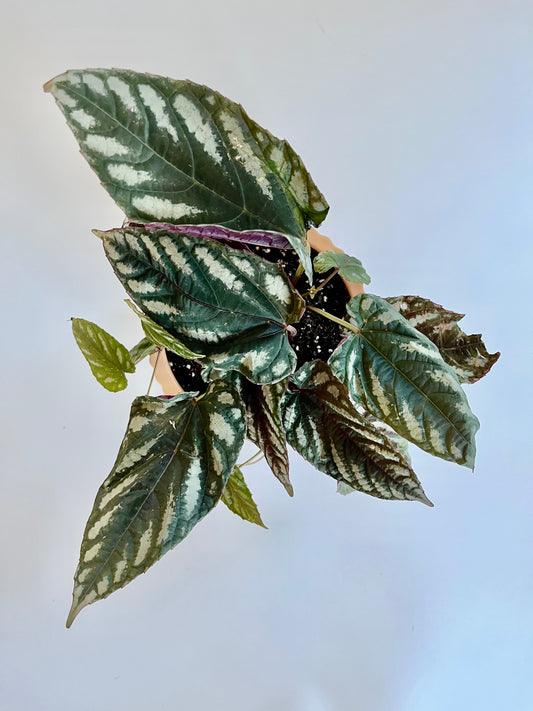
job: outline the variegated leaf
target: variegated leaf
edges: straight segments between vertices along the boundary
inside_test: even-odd
[[[332,373],[330,367],[322,361],[313,361],[306,364],[292,376],[283,406],[283,422],[289,443],[306,459],[318,469],[340,482],[365,493],[384,499],[415,500],[431,505],[411,467],[391,441],[368,420],[359,414],[350,400],[345,387]]]
[[[328,212],[328,205],[306,170],[301,160],[286,141],[278,139],[249,118],[242,107],[207,87],[193,83],[124,70],[95,69],[82,71],[69,71],[49,81],[44,88],[52,93],[68,122],[84,155],[108,192],[131,219],[182,224],[216,224],[236,230],[257,229],[284,233],[305,263],[307,273],[311,276],[311,263],[305,239],[307,226],[320,224]]]
[[[481,334],[467,335],[457,324],[465,316],[445,309],[440,305],[419,296],[409,295],[405,296],[390,297],[385,300],[394,306],[409,322],[413,326],[422,333],[437,346],[445,362],[452,367],[461,382],[468,383],[473,383],[486,375],[500,356],[500,352],[489,354],[483,342]]]
[[[132,406],[128,427],[113,469],[99,490],[85,530],[75,580],[72,606],[67,622],[68,627],[82,608],[124,586],[147,569],[188,534],[195,524],[215,506],[222,494],[242,446],[245,434],[245,417],[238,392],[232,384],[219,379],[199,398],[193,393],[183,393],[171,399],[144,396],[136,399]]]
[[[129,350],[130,357],[132,361],[135,365],[140,362],[145,358],[153,353],[158,350],[158,346],[153,343],[152,341],[147,338],[143,338],[140,342],[136,344],[133,348]]]
[[[354,401],[360,400],[363,407],[390,426],[399,434],[431,454],[473,468],[475,457],[475,434],[479,427],[479,421],[472,413],[465,394],[455,373],[443,360],[436,346],[416,329],[391,305],[379,297],[369,294],[360,294],[346,305],[350,323],[359,331],[340,344],[329,359],[332,370],[347,386]]]
[[[360,260],[342,252],[336,252],[331,250],[321,252],[315,256],[313,263],[315,271],[319,273],[323,273],[328,271],[333,268],[338,269],[338,273],[340,277],[348,281],[365,284],[369,284],[371,280]]]
[[[231,511],[245,520],[266,528],[262,520],[257,507],[253,499],[250,491],[246,483],[240,466],[235,466],[228,480],[221,499]]]
[[[261,384],[279,381],[291,373],[296,365],[296,356],[289,343],[287,333],[289,324],[298,320],[303,312],[304,303],[279,265],[268,263],[255,255],[232,249],[215,241],[171,232],[137,227],[114,230],[100,233],[106,253],[116,273],[132,298],[146,314],[191,350],[205,354],[205,372],[237,370],[251,380]]]
[[[154,344],[159,347],[170,351],[186,359],[202,359],[203,355],[195,353],[181,343],[154,321],[148,317],[129,300],[125,300],[127,304],[141,320],[142,327],[148,339]]]
[[[247,425],[247,437],[263,451],[266,460],[273,473],[285,488],[290,496],[293,496],[294,491],[289,479],[289,462],[286,441],[286,437],[281,418],[281,403],[289,382],[287,378],[275,384],[259,386],[241,377],[239,385],[246,413]]]
[[[128,350],[112,336],[94,323],[78,318],[72,318],[72,332],[81,351],[88,363],[94,376],[103,387],[112,392],[116,392],[125,389],[127,385],[126,373],[134,373],[135,367]]]

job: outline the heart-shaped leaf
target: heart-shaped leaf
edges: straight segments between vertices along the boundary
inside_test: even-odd
[[[131,301],[126,300],[127,304],[141,320],[142,327],[148,339],[157,346],[175,353],[181,357],[187,359],[202,359],[203,355],[194,353],[176,339],[164,329],[138,309]]]
[[[286,489],[289,495],[293,496],[294,491],[289,479],[289,462],[286,441],[285,431],[282,424],[281,413],[281,403],[289,382],[287,378],[277,383],[269,385],[257,385],[242,377],[239,380],[239,387],[245,408],[247,423],[247,437],[263,451],[266,460],[273,473]]]
[[[299,319],[305,305],[279,265],[268,263],[256,255],[227,247],[215,241],[164,230],[150,230],[138,227],[114,230],[100,233],[106,253],[117,275],[132,298],[145,313],[192,351],[205,354],[205,374],[214,369],[221,371],[237,370],[251,380],[261,384],[280,381],[296,368],[296,356],[289,344],[287,330],[289,324]]]
[[[465,316],[445,309],[440,305],[419,296],[409,295],[405,296],[390,297],[385,300],[395,307],[409,322],[413,326],[422,333],[437,346],[445,362],[452,367],[461,382],[468,383],[473,383],[486,375],[500,356],[500,353],[489,354],[483,342],[481,334],[467,335],[457,324]]]
[[[379,297],[369,294],[362,294],[353,298],[347,305],[349,321],[358,331],[340,344],[329,359],[332,370],[347,386],[354,401],[360,400],[364,408],[390,426],[399,434],[431,454],[473,468],[475,457],[475,434],[479,427],[479,421],[471,412],[466,396],[455,373],[443,360],[436,346],[416,329],[391,305]]]
[[[347,254],[330,250],[322,252],[315,256],[313,264],[316,272],[323,273],[328,271],[333,268],[338,269],[338,273],[340,277],[348,281],[365,284],[369,284],[371,280],[360,260]]]
[[[165,553],[179,543],[201,519],[216,505],[222,494],[242,446],[245,434],[245,417],[237,389],[228,381],[216,380],[202,397],[195,397],[195,393],[183,393],[171,399],[144,396],[136,399],[132,406],[128,427],[113,469],[99,490],[85,530],[75,580],[72,606],[67,623],[68,627],[82,608],[122,587],[146,570]]]
[[[79,143],[82,152],[111,196],[130,218],[145,221],[200,224],[216,224],[236,230],[258,229],[284,233],[303,260],[309,277],[312,273],[309,252],[305,241],[307,226],[320,224],[328,212],[328,205],[297,155],[286,141],[278,139],[249,118],[242,107],[207,87],[190,82],[123,70],[96,69],[81,71],[69,71],[49,81],[44,88],[52,93]]]
[[[329,366],[320,360],[307,363],[292,376],[283,407],[283,421],[289,443],[306,459],[318,469],[340,482],[365,493],[384,499],[416,500],[431,506],[414,472],[399,451],[384,434],[358,413],[348,396],[346,389],[332,373]]]
[[[231,511],[245,520],[258,525],[264,528],[267,528],[263,522],[259,513],[257,506],[254,501],[246,483],[240,466],[235,466],[228,480],[221,499]]]
[[[103,387],[112,392],[116,392],[125,389],[127,385],[126,373],[132,373],[136,370],[131,358],[129,351],[112,336],[94,323],[78,318],[72,318],[72,332],[81,351],[88,363],[94,376]]]

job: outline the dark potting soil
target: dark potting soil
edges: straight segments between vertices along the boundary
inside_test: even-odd
[[[335,349],[342,338],[340,327],[332,321],[306,308],[300,321],[293,325],[297,333],[289,339],[297,357],[297,368],[301,367],[305,362],[318,359],[326,361]],[[336,274],[316,295],[313,299],[306,297],[306,302],[328,312],[341,319],[346,315],[346,305],[350,298],[342,279]],[[207,385],[201,376],[201,364],[197,361],[187,360],[167,350],[167,356],[172,372],[185,391],[196,391],[205,392]],[[249,246],[250,250],[267,261],[280,264],[292,282],[299,263],[296,253],[290,249],[286,250],[256,246]],[[295,285],[301,295],[310,289],[308,280],[304,273]],[[317,286],[330,275],[330,271],[323,274],[315,274],[313,286]],[[236,242],[228,243],[228,247],[237,248]],[[312,258],[318,254],[312,249]]]

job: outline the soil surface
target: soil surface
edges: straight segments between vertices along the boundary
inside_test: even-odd
[[[340,327],[330,320],[306,308],[300,321],[293,324],[297,333],[289,340],[297,356],[297,368],[301,367],[305,362],[318,359],[326,362],[342,338]],[[305,297],[307,303],[342,318],[346,315],[346,305],[350,298],[342,279],[336,275],[312,299]],[[199,361],[186,360],[167,350],[167,357],[173,373],[185,391],[199,391],[203,393],[208,386],[201,376],[201,365]],[[292,282],[300,260],[294,251],[256,246],[245,247],[270,262],[278,262]],[[309,290],[309,282],[306,276],[302,275],[294,285],[301,295]],[[317,286],[327,278],[331,272],[315,274],[313,286]],[[237,243],[233,242],[227,245],[235,249]],[[312,259],[317,255],[312,249]]]

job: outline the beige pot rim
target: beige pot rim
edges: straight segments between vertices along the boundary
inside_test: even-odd
[[[150,363],[155,369],[154,377],[163,390],[163,394],[171,396],[184,392],[173,374],[169,364],[164,349],[150,355]],[[312,228],[307,233],[307,239],[310,246],[318,252],[331,250],[340,253],[344,252],[334,245],[328,237],[319,233],[316,229]],[[348,292],[351,298],[357,295],[364,292],[363,285],[357,283],[344,280]]]

